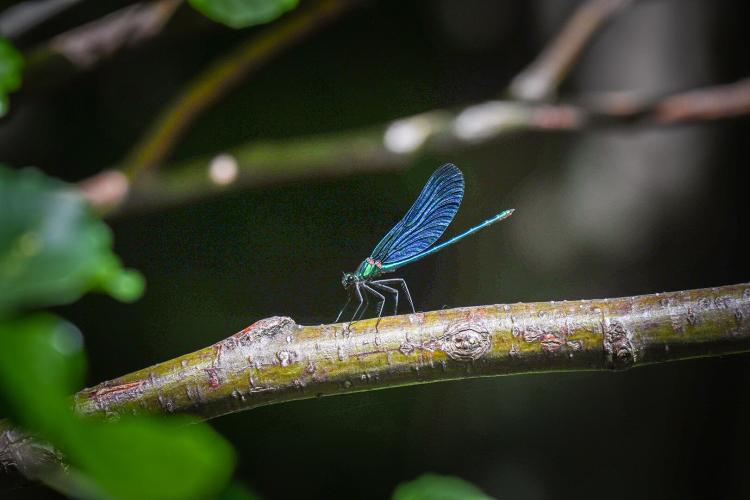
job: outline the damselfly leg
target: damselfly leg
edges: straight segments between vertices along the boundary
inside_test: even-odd
[[[382,316],[382,312],[385,304],[385,296],[370,286],[366,283],[363,283],[363,288],[367,291],[378,297],[378,313],[377,317],[379,318]]]
[[[347,300],[346,301],[344,305],[338,314],[336,318],[335,323],[338,323],[342,315],[351,301],[352,294],[348,294]]]
[[[372,281],[371,284],[378,284],[395,283],[401,286],[407,298],[413,313],[416,313],[414,306],[413,301],[408,288],[404,279],[400,278],[389,278],[391,279],[378,280]],[[398,305],[398,293],[396,296],[396,309]]]
[[[351,320],[356,322],[358,315],[360,316],[366,311],[369,300],[366,300],[366,293],[364,297],[360,289],[360,283],[355,283],[355,290],[357,297],[359,300],[359,304],[354,313]],[[361,314],[359,313],[362,308]]]
[[[396,289],[375,281],[376,282],[370,282],[370,287],[376,287],[381,290],[384,290],[393,294],[394,300],[394,315],[398,314],[399,293],[397,289]]]
[[[340,320],[352,301],[352,296],[356,297],[357,301],[357,306],[355,309],[350,321],[359,321],[365,314],[369,306],[370,296],[376,299],[377,318],[382,317],[383,311],[387,301],[386,293],[392,294],[394,301],[394,314],[398,314],[399,296],[399,288],[403,291],[407,298],[412,311],[415,312],[414,304],[405,280],[398,278],[391,278],[391,279],[368,281],[363,280],[353,283],[353,287],[350,288],[351,292],[344,305],[337,316],[336,323]],[[388,286],[392,284],[396,286]]]

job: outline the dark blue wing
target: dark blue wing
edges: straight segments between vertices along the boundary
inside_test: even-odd
[[[395,225],[378,244],[373,251],[371,257],[384,265],[409,258],[422,252],[431,246],[444,232],[453,219],[459,208],[464,192],[464,180],[461,172],[454,164],[445,164],[433,173],[417,199],[402,220]]]

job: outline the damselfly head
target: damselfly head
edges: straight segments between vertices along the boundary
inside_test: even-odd
[[[342,278],[341,282],[344,288],[349,288],[352,284],[356,282],[357,280],[356,276],[352,273],[348,273],[344,272],[343,274],[342,272]]]

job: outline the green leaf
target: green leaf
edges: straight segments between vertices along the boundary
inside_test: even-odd
[[[218,496],[219,500],[260,500],[261,498],[258,494],[252,491],[243,484],[236,481],[229,484],[225,490]]]
[[[199,498],[213,498],[222,490],[232,474],[234,466],[234,457],[232,447],[205,423],[186,425],[191,420],[176,417],[168,419],[132,417],[112,422],[93,420],[82,420],[77,429],[69,435],[63,448],[73,464],[90,477],[103,491],[116,498],[128,499]]]
[[[74,326],[49,314],[37,314],[23,318],[1,320],[4,315],[10,316],[20,308],[70,302],[91,289],[101,289],[122,300],[133,300],[143,292],[143,279],[138,273],[123,269],[111,249],[111,234],[108,228],[90,212],[84,200],[66,185],[33,170],[14,171],[0,167],[0,413],[51,443],[65,454],[74,470],[66,484],[53,483],[64,491],[79,491],[80,495],[129,499],[194,498],[212,498],[220,493],[232,474],[234,459],[232,447],[206,424],[187,425],[188,419],[123,418],[116,422],[80,418],[72,410],[70,394],[79,388],[83,379],[84,363],[82,335]]]
[[[0,36],[0,117],[4,116],[7,112],[8,108],[8,93],[18,89],[21,84],[21,75],[23,67],[23,58],[19,52],[14,48],[12,44]]]
[[[491,500],[491,498],[475,486],[459,478],[451,476],[444,476],[432,474],[425,474],[411,481],[400,484],[393,493],[393,500]]]
[[[83,199],[66,184],[32,169],[12,170],[0,165],[0,318],[24,307],[38,307],[72,302],[89,290],[102,290],[120,300],[129,301],[138,298],[143,290],[143,279],[136,272],[122,269],[119,259],[112,252],[112,235],[108,227],[94,216]]]
[[[265,23],[272,21],[297,6],[298,0],[189,0],[191,5],[197,10],[213,20],[234,28],[242,28]]]
[[[72,419],[68,409],[70,405],[69,394],[79,389],[82,383],[85,365],[82,336],[74,326],[49,314],[38,314],[21,319],[0,322],[0,398],[4,413],[31,429],[51,438],[58,436],[68,429]]]
[[[231,446],[205,423],[185,425],[192,421],[185,418],[122,418],[116,422],[79,418],[73,413],[69,394],[79,388],[82,380],[84,358],[80,332],[70,324],[48,314],[37,314],[26,318],[0,322],[0,401],[4,415],[47,440],[64,453],[77,473],[113,498],[137,499],[160,498],[213,498],[222,490],[233,472],[234,457]]]

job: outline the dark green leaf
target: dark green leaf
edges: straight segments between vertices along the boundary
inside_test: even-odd
[[[111,251],[112,237],[109,228],[92,214],[85,201],[67,185],[32,169],[16,171],[0,166],[0,317],[7,315],[22,307],[33,307],[67,303],[75,300],[88,290],[95,289],[106,291],[120,300],[134,300],[143,292],[143,280],[137,273],[122,269],[119,260]]]
[[[74,326],[49,314],[38,314],[30,317],[0,323],[0,396],[5,412],[15,420],[49,438],[54,438],[69,428],[71,417],[68,413],[70,402],[68,395],[81,387],[84,369],[84,360],[81,334]]]
[[[189,422],[184,418],[161,419],[140,417],[136,418],[125,418],[115,422],[88,420],[81,421],[75,432],[70,434],[63,448],[73,464],[95,481],[102,490],[116,498],[130,499],[195,498],[213,498],[222,490],[232,474],[234,463],[232,447],[206,424],[185,425]]]
[[[269,22],[277,18],[286,12],[296,7],[298,0],[190,0],[190,4],[209,18],[233,28],[242,28]]]
[[[244,485],[236,481],[229,484],[225,490],[218,496],[219,500],[260,500],[261,498],[258,494],[252,491]]]
[[[9,93],[19,88],[21,84],[21,75],[23,67],[23,59],[20,53],[4,38],[0,38],[0,117],[4,116],[7,112],[8,108],[8,93]]]
[[[489,500],[492,499],[475,486],[459,478],[451,476],[443,476],[432,474],[425,474],[411,481],[399,485],[394,492],[393,496],[393,500]]]
[[[115,422],[77,418],[72,411],[69,394],[80,387],[83,370],[83,355],[81,335],[72,325],[47,314],[38,314],[27,318],[0,322],[0,398],[5,414],[21,425],[48,440],[66,456],[74,467],[104,492],[115,498],[212,498],[220,492],[232,474],[234,458],[231,447],[205,423],[187,425],[187,419],[125,418]]]

